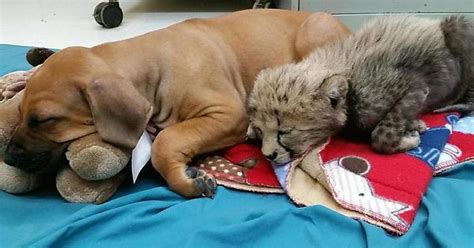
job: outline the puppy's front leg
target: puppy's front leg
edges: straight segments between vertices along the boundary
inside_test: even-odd
[[[173,191],[187,197],[212,196],[216,188],[216,182],[214,178],[202,171],[187,165],[195,155],[212,151],[239,143],[244,141],[247,125],[246,116],[244,110],[232,110],[224,111],[209,114],[184,121],[166,128],[158,134],[154,142],[152,148],[152,163],[155,169],[159,171]]]

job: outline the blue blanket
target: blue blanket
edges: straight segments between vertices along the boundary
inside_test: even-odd
[[[0,247],[133,247],[225,247],[366,247],[474,247],[474,163],[468,163],[433,179],[423,200],[414,222],[408,233],[401,237],[390,235],[380,228],[364,222],[351,219],[320,206],[298,208],[290,202],[286,195],[264,195],[237,191],[219,187],[214,199],[197,199],[187,200],[170,191],[159,175],[150,168],[146,169],[137,184],[125,183],[111,200],[101,205],[67,203],[61,198],[52,185],[24,195],[11,195],[0,191]],[[26,47],[0,45],[0,74],[30,68],[25,60]]]

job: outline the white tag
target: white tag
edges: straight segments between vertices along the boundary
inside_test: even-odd
[[[135,183],[139,174],[141,171],[151,158],[152,139],[151,138],[149,134],[145,131],[140,138],[136,146],[132,152],[131,162],[132,175],[133,183]]]

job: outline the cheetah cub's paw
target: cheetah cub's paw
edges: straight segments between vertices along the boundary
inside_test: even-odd
[[[417,131],[418,133],[422,133],[428,129],[427,125],[421,120],[415,119],[417,120],[413,120],[407,127],[407,130],[412,131]]]
[[[375,151],[380,153],[389,154],[407,151],[416,147],[420,144],[421,141],[419,132],[415,130],[407,131],[403,132],[402,135],[396,135],[396,130],[384,131],[378,130],[383,127],[377,127],[372,133],[372,147]]]
[[[402,136],[400,140],[399,145],[396,152],[404,152],[414,148],[418,146],[421,142],[420,133],[417,131],[415,130],[411,130],[413,131],[408,131]],[[425,131],[426,129],[426,124],[425,126]]]

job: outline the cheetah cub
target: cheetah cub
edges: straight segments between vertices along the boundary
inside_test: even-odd
[[[262,151],[266,157],[276,163],[282,163],[302,154],[311,147],[322,145],[330,136],[343,131],[370,139],[373,149],[381,153],[393,153],[406,151],[420,144],[420,133],[426,130],[425,124],[416,118],[421,114],[440,109],[445,111],[458,110],[472,110],[474,99],[474,25],[462,17],[450,17],[443,20],[426,19],[409,16],[392,16],[374,20],[346,40],[316,50],[301,62],[262,71],[258,76],[247,105],[250,122],[250,136],[253,130],[257,136],[262,139]]]

